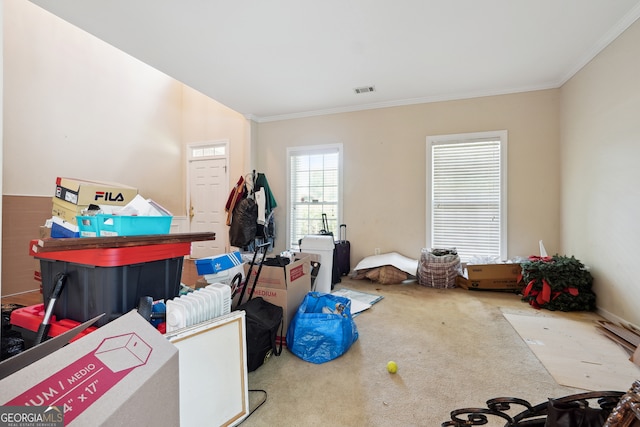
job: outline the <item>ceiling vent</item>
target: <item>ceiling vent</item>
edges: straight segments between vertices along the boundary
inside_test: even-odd
[[[362,87],[359,87],[354,89],[355,93],[358,94],[373,92],[375,91],[375,86],[366,86]]]

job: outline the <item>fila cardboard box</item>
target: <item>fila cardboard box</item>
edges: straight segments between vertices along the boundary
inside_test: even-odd
[[[279,306],[283,308],[283,328],[282,337],[286,336],[288,326],[305,296],[311,289],[311,275],[310,256],[298,253],[297,258],[284,267],[263,265],[259,278],[254,291],[253,297],[261,297],[266,301]],[[243,301],[246,302],[250,291],[258,271],[258,266],[254,266],[251,273],[251,277],[247,281],[250,287],[246,291]],[[245,264],[245,275],[248,274],[249,264]]]
[[[179,374],[178,349],[136,312],[131,311],[110,323],[0,380],[0,405],[5,406],[43,406],[62,407],[64,411],[64,425],[77,426],[156,425],[176,426],[180,424]],[[26,351],[36,350],[47,342]]]
[[[136,188],[116,183],[83,180],[72,178],[56,177],[56,186],[55,197],[59,199],[78,206],[87,206],[91,204],[101,204],[123,206],[129,204],[138,193]]]

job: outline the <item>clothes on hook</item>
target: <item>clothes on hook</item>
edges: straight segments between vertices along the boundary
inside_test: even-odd
[[[267,215],[277,207],[277,203],[270,189],[266,175],[262,173],[258,173],[255,182],[254,188],[259,189],[264,188],[266,198],[265,202],[266,202],[265,208],[267,212]]]
[[[230,228],[230,245],[247,249],[256,239],[273,242],[275,235],[275,222],[273,216],[273,211],[277,205],[275,198],[271,191],[265,174],[254,172],[240,177],[228,197],[225,207],[227,214],[227,224]]]
[[[254,186],[254,193],[256,196],[256,201],[258,204],[258,224],[257,235],[264,238],[271,238],[275,237],[275,227],[273,215],[273,210],[277,207],[277,203],[270,189],[266,175],[262,173],[258,173],[255,177]]]

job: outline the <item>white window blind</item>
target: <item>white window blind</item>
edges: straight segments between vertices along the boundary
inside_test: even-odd
[[[462,261],[467,261],[473,257],[491,257],[499,259],[506,259],[506,184],[504,179],[506,168],[505,143],[506,133],[482,138],[473,137],[452,139],[440,138],[431,141],[431,248],[456,248]]]
[[[329,230],[336,236],[338,222],[340,215],[341,185],[341,145],[336,145],[307,148],[292,148],[288,149],[289,159],[288,165],[289,189],[288,240],[290,247],[297,249],[299,240],[310,234],[317,234],[323,229],[322,218],[323,213],[327,215]]]

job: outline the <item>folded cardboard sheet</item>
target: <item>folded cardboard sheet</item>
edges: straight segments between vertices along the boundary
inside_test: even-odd
[[[356,271],[379,267],[387,265],[393,266],[413,276],[416,276],[418,265],[418,260],[409,258],[395,252],[392,252],[383,254],[366,257],[360,261],[354,269]]]
[[[595,321],[586,319],[580,319],[576,316],[583,313],[561,313],[545,316],[520,315],[509,313],[502,313],[505,317],[556,381],[558,384],[593,391],[607,390],[626,391],[631,383],[640,376],[640,368],[630,361],[627,353],[618,345],[597,331]]]

